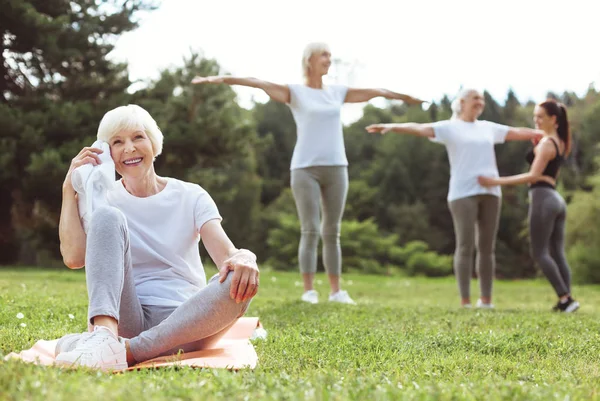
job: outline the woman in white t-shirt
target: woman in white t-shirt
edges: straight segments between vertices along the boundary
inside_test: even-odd
[[[368,132],[385,134],[391,132],[427,137],[434,141],[445,145],[450,163],[450,181],[447,199],[454,226],[456,246],[454,257],[454,270],[458,283],[461,299],[461,304],[465,307],[471,307],[470,294],[470,280],[473,269],[473,254],[477,246],[477,269],[480,285],[480,297],[476,306],[483,308],[493,308],[492,299],[492,288],[495,266],[495,244],[501,205],[501,192],[499,186],[484,187],[478,183],[478,176],[498,177],[494,145],[509,140],[528,140],[540,138],[544,132],[528,128],[513,128],[487,121],[478,120],[485,106],[484,96],[476,90],[464,90],[452,104],[454,115],[452,119],[429,124],[406,123],[400,124],[374,124],[366,128]]]
[[[99,165],[101,148],[85,148],[73,159],[63,185],[63,199],[59,226],[60,248],[65,263],[71,270],[86,266],[86,280],[89,300],[88,322],[93,329],[89,333],[68,335],[58,341],[56,362],[65,365],[78,365],[109,370],[122,370],[133,364],[161,355],[204,348],[214,344],[245,311],[252,297],[257,293],[259,273],[255,256],[250,251],[236,249],[223,230],[218,209],[209,194],[198,185],[156,175],[153,161],[162,151],[163,136],[155,121],[148,112],[135,104],[116,108],[105,114],[98,129],[98,139],[107,142],[117,171],[122,177],[107,194],[108,205],[94,208],[87,234],[81,224],[76,193],[72,186],[71,177],[73,170],[85,164]],[[198,248],[200,238],[220,272],[207,283]]]
[[[298,254],[300,269],[304,284],[304,293],[301,300],[311,303],[318,303],[318,294],[313,287],[314,276],[316,272],[319,231],[323,242],[323,263],[327,271],[331,290],[328,301],[355,304],[346,291],[340,290],[341,261],[340,228],[348,187],[347,162],[340,114],[343,103],[364,102],[376,97],[401,100],[409,104],[421,104],[422,100],[384,89],[357,89],[339,85],[325,85],[322,77],[328,73],[331,63],[331,55],[328,45],[321,43],[310,43],[305,50],[301,61],[306,83],[298,85],[281,85],[253,78],[240,78],[228,76],[197,77],[191,82],[196,84],[211,83],[223,83],[231,85],[240,85],[262,89],[274,100],[289,105],[297,127],[297,141],[293,152],[291,164],[291,185],[301,225],[301,237]],[[322,212],[322,224],[319,220]]]

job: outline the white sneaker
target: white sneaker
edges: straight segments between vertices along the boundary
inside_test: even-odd
[[[329,301],[332,302],[336,302],[346,304],[356,305],[355,301],[351,299],[347,292],[348,291],[345,291],[341,290],[337,292],[329,295]]]
[[[88,337],[93,333],[89,332],[85,332],[79,333],[68,334],[60,338],[57,343],[55,349],[55,357],[59,355],[60,353],[65,352],[73,351],[76,347],[80,340]]]
[[[472,307],[471,303],[466,303],[468,304],[462,304],[461,307],[465,309],[471,309]]]
[[[476,306],[477,308],[486,309],[494,309],[494,305],[490,303],[484,303],[480,300],[482,299],[478,299]]]
[[[302,301],[307,302],[313,304],[317,304],[318,302],[318,295],[317,291],[315,289],[304,292],[301,298]]]
[[[127,368],[126,349],[124,343],[119,340],[108,328],[101,326],[96,326],[90,335],[82,338],[80,340],[72,351],[62,352],[56,357],[56,363],[60,365],[73,367],[82,366],[99,369],[106,371],[120,371]]]

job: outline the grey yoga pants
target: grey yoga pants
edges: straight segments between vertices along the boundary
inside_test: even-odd
[[[341,222],[345,205],[348,188],[348,177],[347,166],[315,166],[291,170],[291,186],[301,225],[301,236],[298,253],[299,264],[301,273],[315,273],[317,269],[317,250],[320,232],[323,243],[323,264],[328,274],[340,276],[341,272],[341,251],[340,238]],[[322,223],[319,219],[322,210]]]
[[[125,216],[115,207],[101,207],[94,211],[86,246],[86,278],[89,300],[88,321],[92,323],[95,316],[109,316],[117,319],[119,335],[130,339],[130,348],[135,360],[139,362],[161,355],[171,354],[181,350],[185,352],[207,348],[216,343],[246,310],[250,301],[238,304],[230,298],[229,293],[232,273],[224,283],[219,283],[218,276],[214,276],[207,285],[178,307],[142,305],[137,297],[134,281],[127,223]]]

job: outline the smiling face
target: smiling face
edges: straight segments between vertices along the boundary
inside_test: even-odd
[[[309,72],[318,76],[322,76],[327,74],[331,65],[331,53],[327,50],[323,50],[312,54],[308,61],[309,67]]]
[[[545,108],[538,105],[534,110],[534,122],[536,129],[542,130],[546,132],[553,132],[556,128],[557,123],[556,122],[556,116],[551,116],[546,112]]]
[[[127,181],[135,180],[140,178],[146,176],[153,167],[154,156],[152,143],[144,131],[138,130],[121,131],[110,138],[109,142],[112,158],[115,164],[116,171]]]
[[[482,113],[484,109],[485,105],[485,101],[483,95],[477,91],[470,91],[461,101],[461,114],[466,117],[469,117],[473,119],[477,119]]]

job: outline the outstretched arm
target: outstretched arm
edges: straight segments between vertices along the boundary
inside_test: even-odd
[[[370,133],[376,133],[385,134],[389,132],[394,132],[402,134],[406,134],[424,137],[433,138],[435,134],[433,128],[430,124],[408,123],[402,123],[400,124],[373,124],[366,127],[366,130]]]
[[[191,82],[194,84],[217,84],[222,83],[230,85],[238,85],[261,89],[273,100],[283,103],[290,103],[290,91],[288,86],[274,83],[254,78],[240,78],[229,76],[212,76],[206,77],[196,76]]]
[[[478,177],[478,181],[482,186],[511,185],[528,184],[543,181],[555,185],[555,180],[542,174],[548,164],[556,155],[556,151],[553,145],[548,142],[548,140],[541,143],[536,149],[534,159],[529,172],[521,174],[496,178],[494,177]]]
[[[368,89],[348,88],[345,100],[346,103],[354,103],[365,102],[377,97],[383,97],[387,99],[403,101],[408,104],[421,104],[426,101],[404,94],[395,92],[385,89]]]
[[[229,272],[233,271],[233,276],[230,289],[230,297],[238,303],[243,302],[255,296],[258,291],[259,283],[259,270],[256,261],[256,256],[250,251],[243,249],[237,249],[228,237],[222,227],[220,221],[215,219],[207,222],[200,228],[200,236],[205,247],[215,264],[219,268],[220,282],[225,281]]]
[[[537,143],[544,135],[544,131],[540,130],[523,127],[516,128],[512,127],[509,129],[505,139],[507,141],[531,140]]]

